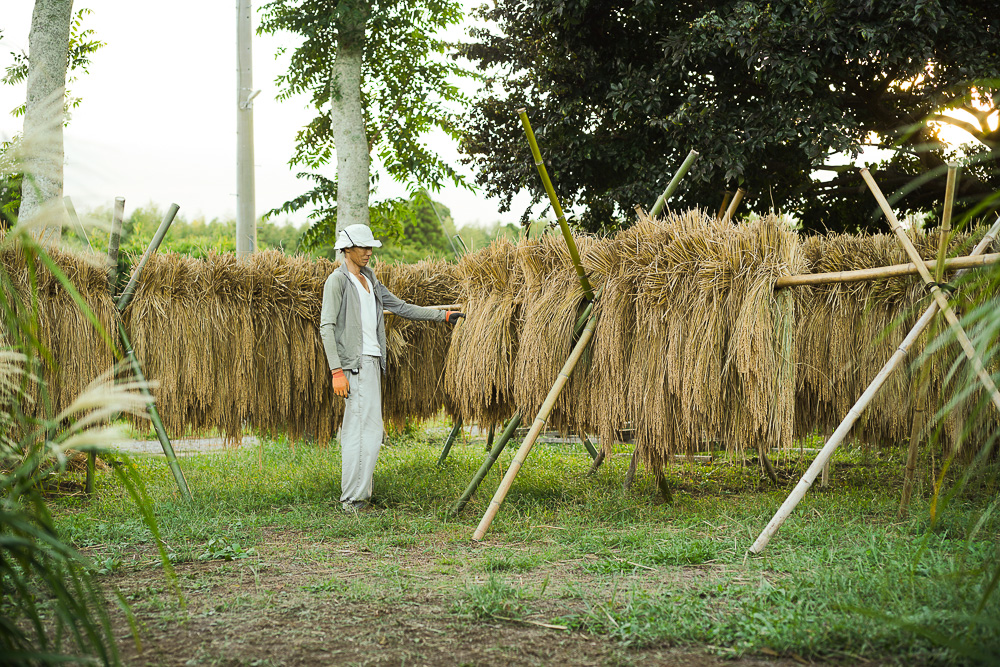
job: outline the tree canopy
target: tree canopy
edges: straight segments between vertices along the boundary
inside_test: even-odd
[[[959,194],[970,200],[1000,189],[993,163],[1000,140],[995,121],[1000,80],[1000,24],[986,4],[969,0],[944,3],[937,0],[748,0],[663,3],[652,0],[501,0],[479,10],[486,27],[477,29],[463,53],[491,73],[493,86],[477,98],[465,126],[464,149],[485,191],[509,204],[514,193],[528,186],[540,201],[543,194],[514,109],[526,107],[556,186],[565,203],[584,210],[577,224],[592,231],[621,225],[636,202],[650,207],[691,148],[701,154],[672,205],[716,207],[727,189],[746,187],[748,205],[794,212],[808,229],[856,229],[868,226],[873,208],[855,171],[830,162],[839,153],[855,158],[867,145],[890,150],[891,158],[874,169],[886,192],[897,190],[931,169],[938,176],[914,187],[895,204],[902,209],[931,209],[943,198],[943,162],[957,155],[942,144],[933,120],[965,127],[982,143],[966,151],[973,156]],[[969,122],[951,119],[941,112],[959,108],[971,113]]]
[[[426,135],[435,129],[457,139],[458,108],[464,99],[455,82],[465,71],[445,56],[449,46],[437,36],[439,31],[461,20],[460,4],[452,0],[273,0],[262,7],[261,32],[290,32],[303,39],[292,51],[289,71],[278,79],[285,98],[307,92],[318,115],[298,133],[291,166],[308,168],[298,176],[314,181],[313,188],[266,215],[312,208],[311,242],[320,243],[333,238],[337,228],[356,222],[369,223],[368,185],[377,181],[368,170],[368,159],[374,153],[392,178],[407,185],[412,192],[425,187],[434,190],[447,180],[460,185],[465,181],[455,169],[426,146]],[[345,221],[344,189],[358,190],[351,200],[352,213],[363,219]],[[354,168],[362,167],[362,183],[345,168],[344,157],[349,152]],[[376,226],[400,203],[382,203],[383,214],[371,223]],[[333,178],[323,170],[335,156],[338,160],[337,176]],[[360,94],[360,104],[351,105],[354,94]]]

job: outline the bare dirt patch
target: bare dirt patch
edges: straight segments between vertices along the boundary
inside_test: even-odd
[[[295,531],[269,530],[250,556],[230,561],[193,561],[175,566],[186,606],[182,608],[159,569],[146,567],[119,572],[107,578],[129,598],[141,627],[142,652],[131,643],[124,614],[116,619],[125,665],[299,666],[304,665],[655,665],[714,666],[796,665],[797,661],[759,656],[728,660],[712,654],[709,647],[627,647],[605,637],[545,627],[553,618],[583,612],[588,604],[622,587],[622,576],[610,580],[588,572],[585,559],[543,563],[524,572],[500,572],[512,585],[529,592],[545,591],[529,601],[524,615],[516,621],[477,617],[462,609],[470,587],[489,580],[489,547],[435,545],[432,540],[373,552],[349,539],[326,540]],[[671,568],[625,576],[627,586],[650,589],[684,586],[684,580],[712,575],[695,568]],[[517,554],[517,545],[509,545],[505,554]]]

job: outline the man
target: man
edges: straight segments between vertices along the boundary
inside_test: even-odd
[[[324,286],[320,332],[331,372],[334,392],[345,399],[345,411],[341,433],[342,463],[341,503],[345,512],[356,513],[370,509],[374,470],[383,435],[381,400],[381,375],[385,373],[386,343],[383,309],[410,320],[433,320],[455,324],[465,313],[438,310],[408,304],[394,295],[376,279],[368,265],[374,248],[382,245],[363,223],[346,227],[338,235],[335,248],[342,252],[342,264],[331,273]]]

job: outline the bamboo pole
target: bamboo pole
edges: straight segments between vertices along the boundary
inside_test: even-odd
[[[462,495],[450,511],[451,517],[460,514],[494,464],[521,423],[521,416],[518,411],[508,422],[500,437],[493,446],[483,463]]]
[[[606,456],[605,450],[603,448],[598,452],[598,456],[594,459],[592,464],[586,476],[592,476],[601,466],[604,463]]]
[[[116,197],[109,240],[108,251],[108,293],[114,299],[117,280],[117,267],[119,252],[120,238],[123,221],[124,205],[124,198]],[[85,492],[89,497],[93,492],[94,480],[96,473],[96,452],[91,451],[88,455],[85,482]],[[72,206],[71,202],[67,196],[66,199],[68,206]]]
[[[169,466],[183,499],[189,502],[192,498],[190,492],[176,456],[155,406],[155,400],[146,385],[146,380],[121,321],[119,320],[118,325],[120,337],[125,350],[126,357],[129,362],[135,378],[140,383],[142,394],[149,399],[147,409],[148,415],[160,442]]]
[[[731,191],[725,190],[724,198],[717,212],[716,218],[721,220],[727,208],[733,194]]]
[[[180,208],[177,204],[171,204],[154,236],[146,250],[133,270],[129,281],[116,304],[117,310],[121,313],[130,302],[137,286],[139,277],[149,259],[157,250]]]
[[[759,451],[761,462],[766,473],[774,485],[779,483],[777,475],[772,463],[762,447]]]
[[[796,286],[856,282],[918,274],[920,270],[916,264],[912,263],[849,271],[783,276],[776,278],[774,286],[774,290]],[[944,271],[955,271],[991,265],[1000,262],[1000,253],[994,253],[977,256],[973,255],[944,259]],[[932,260],[921,260],[920,264],[928,271],[935,269],[937,263]]]
[[[655,217],[661,214],[666,203],[672,197],[683,177],[684,177],[699,155],[697,151],[692,149],[687,156],[663,192],[654,204],[650,212],[650,217]]]
[[[867,169],[863,168],[861,173],[887,218],[898,240],[911,259],[917,266],[922,279],[928,284],[931,293],[949,324],[954,336],[958,340],[981,382],[988,392],[995,407],[1000,411],[1000,393],[967,335],[950,305],[947,298],[932,277],[906,233],[896,218],[890,206]]]
[[[927,374],[925,369],[921,369],[915,390],[912,423],[906,463],[904,471],[904,481],[898,515],[901,519],[907,515],[911,497],[920,442],[923,434],[927,404]],[[951,221],[957,175],[957,165],[949,162],[947,176],[945,197],[935,274],[935,281],[939,283],[943,280],[947,249],[950,242]]]
[[[933,319],[938,311],[939,306],[937,302],[932,302],[921,316],[893,354],[868,387],[851,409],[820,451],[803,476],[750,548],[750,553],[759,554],[798,504],[837,448],[845,438],[877,392],[906,356],[909,349]],[[1000,217],[970,254],[973,256],[981,254],[987,249],[1000,232]]]
[[[668,504],[673,504],[673,497],[662,468],[661,466],[657,466],[657,468],[653,471],[655,480],[659,491],[664,502]]]
[[[457,418],[453,427],[447,439],[442,452],[437,463],[438,466],[442,466],[447,458],[452,447],[462,427],[462,418]]]
[[[636,447],[633,451],[630,458],[630,462],[623,484],[623,491],[626,492],[630,491],[637,471],[638,457],[638,451]]]
[[[550,390],[525,439],[514,458],[473,536],[473,540],[480,541],[489,527],[523,463],[542,430],[558,398],[592,338],[596,327],[597,317],[592,315],[573,350],[560,372],[553,386]]]
[[[522,417],[520,412],[515,412],[502,433],[500,439],[495,445],[459,500],[451,510],[452,516],[456,515],[462,511],[494,464],[521,422]],[[579,335],[584,328],[593,311],[595,302],[591,301],[587,305],[574,328],[574,336]],[[595,294],[595,299],[600,295],[602,288]],[[597,457],[602,460],[603,450]]]
[[[598,452],[587,436],[584,434],[580,436],[582,442],[592,459],[596,459],[598,456]]]
[[[746,192],[746,188],[739,188],[735,194],[724,215],[724,221],[732,221],[736,210]]]
[[[89,248],[93,250],[91,242],[84,226],[80,220],[70,196],[64,196],[64,206],[70,219],[74,226],[74,231],[79,230],[86,241]]]
[[[542,159],[538,145],[526,113],[526,109],[522,108],[516,110],[520,118],[530,145],[534,161],[557,218],[560,228],[568,246],[571,257],[586,298],[589,302],[594,299],[594,294],[585,270],[582,265],[578,250]]]
[[[118,279],[118,261],[121,232],[123,225],[125,199],[122,197],[116,197],[115,202],[109,239],[108,256],[110,267],[108,278],[108,291],[112,298],[114,298]]]
[[[191,495],[171,444],[155,407],[154,397],[145,385],[146,379],[142,371],[120,317],[118,318],[118,327],[121,341],[135,377],[142,385],[142,394],[149,399],[147,411],[169,466],[183,498],[190,501]],[[133,272],[129,282],[116,304],[120,316],[132,299],[140,275],[148,259],[157,251],[179,208],[176,204],[172,204],[161,224]],[[118,208],[116,199],[116,214]],[[123,210],[124,200],[121,200]]]

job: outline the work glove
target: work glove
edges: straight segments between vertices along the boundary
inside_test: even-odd
[[[336,368],[331,371],[334,391],[336,395],[346,398],[349,392],[349,382],[347,377],[341,368]]]
[[[454,311],[446,311],[446,315],[445,320],[448,324],[457,324],[459,318],[465,318],[466,314],[462,312]]]

